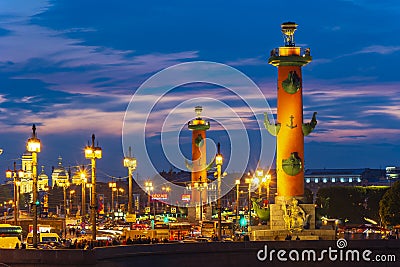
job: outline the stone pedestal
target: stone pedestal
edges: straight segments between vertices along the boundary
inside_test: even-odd
[[[292,233],[292,240],[296,240],[297,236],[301,240],[336,240],[336,230],[316,229],[312,230],[304,230],[300,232],[296,233]],[[284,230],[273,230],[267,229],[263,230],[261,229],[251,231],[250,239],[253,241],[280,241],[285,240],[290,231]]]
[[[293,198],[276,197],[275,204],[270,204],[270,222],[268,226],[263,225],[261,226],[254,226],[250,227],[250,237],[252,241],[263,241],[270,240],[268,241],[279,240],[285,240],[285,239],[289,233],[294,241],[297,237],[301,240],[336,240],[336,231],[331,229],[315,229],[315,204],[298,204],[308,217],[308,221],[309,223],[308,228],[301,231],[295,231],[291,233],[286,227],[284,217],[284,211],[282,208],[282,204],[290,204]]]

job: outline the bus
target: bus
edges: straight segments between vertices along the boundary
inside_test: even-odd
[[[218,230],[218,221],[203,221],[201,225],[201,235],[204,237],[213,238],[211,237],[217,236]],[[233,226],[234,226],[233,222],[229,221],[222,221],[221,224],[221,230],[222,236],[232,237],[234,234]]]
[[[0,248],[13,249],[17,248],[21,248],[22,232],[22,227],[20,226],[15,226],[8,224],[0,224]]]
[[[169,239],[172,240],[180,240],[184,239],[184,237],[189,235],[191,232],[192,226],[190,223],[186,222],[174,222],[168,224],[169,230]]]

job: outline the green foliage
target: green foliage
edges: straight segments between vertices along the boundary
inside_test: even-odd
[[[325,215],[331,218],[347,219],[351,223],[357,224],[360,223],[365,223],[364,217],[372,219],[379,222],[379,201],[388,189],[388,187],[379,187],[375,186],[369,187],[362,187],[358,186],[354,187],[342,186],[336,186],[332,187],[322,188],[317,192],[316,204],[318,208],[318,214]]]
[[[396,181],[392,186],[384,195],[381,200],[379,204],[379,212],[382,223],[386,226],[394,226],[400,224],[400,181]]]

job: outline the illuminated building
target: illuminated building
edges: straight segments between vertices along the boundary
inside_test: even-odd
[[[42,168],[41,172],[38,176],[38,190],[41,191],[46,191],[48,188],[48,176],[44,171],[44,166],[42,166]]]
[[[22,156],[22,170],[24,171],[24,175],[21,179],[20,190],[20,194],[28,194],[26,193],[32,194],[33,185],[32,178],[32,156],[31,152],[26,151]]]
[[[58,157],[59,163],[58,161],[58,166],[53,169],[52,174],[52,186],[53,188],[56,186],[61,187],[68,183],[69,181],[69,174],[67,170],[63,167],[62,162],[62,157],[60,156]]]

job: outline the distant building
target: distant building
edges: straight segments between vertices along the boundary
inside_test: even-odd
[[[400,167],[386,167],[386,179],[391,180],[400,178]]]
[[[38,191],[45,191],[49,188],[48,187],[49,182],[48,175],[45,174],[44,170],[44,166],[40,166],[42,167],[41,173],[38,176]]]
[[[60,187],[61,187],[68,183],[69,181],[69,174],[67,170],[63,167],[62,162],[62,157],[60,156],[58,157],[59,163],[58,161],[58,166],[53,169],[52,174],[52,187],[54,188],[55,186]]]
[[[29,193],[30,195],[33,191],[32,172],[32,156],[31,152],[26,151],[22,156],[22,169],[24,172],[24,176],[21,178],[20,193],[23,194]]]
[[[365,169],[309,169],[305,171],[304,179],[304,183],[305,187],[311,190],[315,196],[319,189],[324,187],[337,186],[358,186],[381,185],[389,185],[389,184],[385,177],[385,170],[364,168]]]
[[[33,190],[33,184],[32,175],[33,171],[32,160],[32,156],[31,152],[25,152],[22,156],[22,169],[24,172],[24,176],[21,178],[20,191],[21,194],[32,194]],[[49,181],[48,182],[48,177],[45,173],[44,170],[44,166],[42,166],[42,168],[41,172],[38,176],[37,178],[38,184],[38,191],[44,191],[47,189]]]

